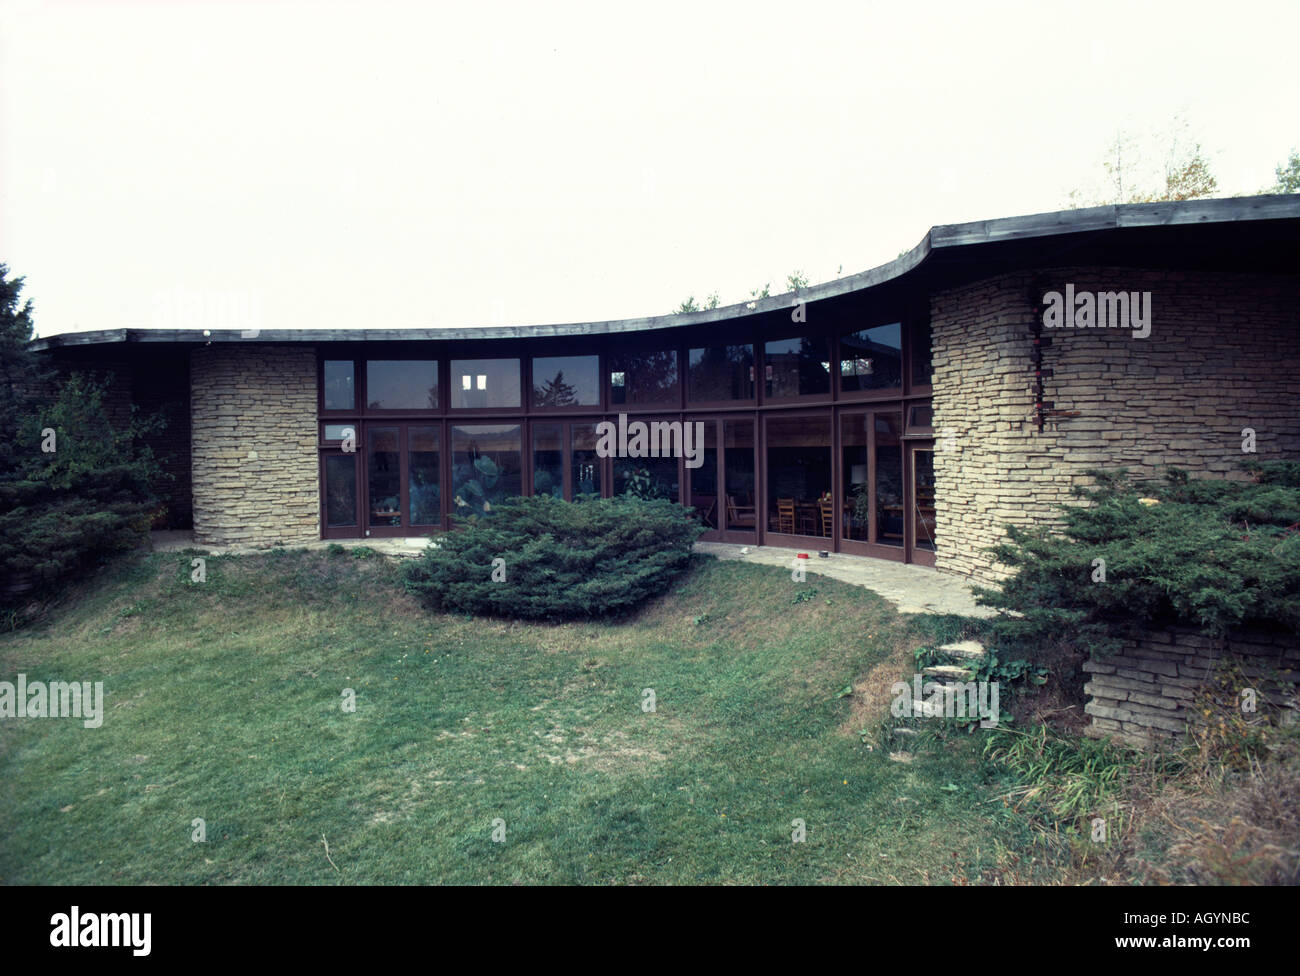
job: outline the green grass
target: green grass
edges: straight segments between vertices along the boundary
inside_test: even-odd
[[[0,880],[9,884],[546,883],[944,883],[992,878],[1032,842],[1028,825],[997,801],[979,758],[980,737],[960,735],[904,765],[855,735],[854,699],[836,693],[885,661],[909,668],[911,648],[959,628],[950,620],[903,618],[872,592],[816,577],[801,586],[780,569],[703,559],[670,595],[619,624],[532,625],[430,614],[401,592],[392,560],[280,551],[257,557],[208,558],[206,584],[189,583],[189,554],[151,555],[117,565],[34,627],[0,637],[0,679],[104,681],[104,726],[90,731],[74,719],[5,720],[0,728]],[[807,822],[806,843],[790,842],[795,817]],[[354,715],[339,707],[345,687],[358,694]],[[191,841],[193,819],[206,820],[207,842]],[[505,843],[490,840],[495,818],[506,821]],[[657,711],[640,708],[646,688],[655,690]]]

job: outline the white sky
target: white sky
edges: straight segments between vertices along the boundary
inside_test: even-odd
[[[801,268],[815,283],[882,264],[917,243],[930,225],[1062,209],[1070,189],[1098,184],[1104,148],[1122,128],[1146,139],[1183,115],[1208,152],[1223,195],[1259,192],[1300,138],[1299,3],[931,3],[490,3],[16,2],[0,3],[0,260],[26,279],[40,334],[127,327],[384,328],[573,322],[669,313],[688,294],[737,302],[768,280],[781,293],[787,272]]]

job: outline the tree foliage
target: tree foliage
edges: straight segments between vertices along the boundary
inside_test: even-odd
[[[1136,482],[1125,472],[1090,471],[1097,484],[1074,489],[1082,504],[1062,505],[1060,526],[1008,527],[1008,539],[991,550],[996,559],[1014,570],[999,592],[977,590],[981,603],[1020,614],[1003,622],[1011,633],[1024,637],[1070,633],[1082,645],[1104,650],[1143,630],[1171,625],[1190,626],[1215,637],[1246,625],[1280,626],[1300,630],[1300,462],[1256,462],[1249,466],[1255,477],[1250,482],[1189,478],[1185,472],[1170,469],[1163,482]]]
[[[1293,149],[1287,161],[1275,168],[1276,183],[1265,192],[1284,194],[1300,193],[1300,153]]]
[[[101,557],[137,545],[146,536],[157,500],[151,486],[162,476],[151,453],[138,439],[160,428],[161,419],[146,420],[135,415],[121,429],[111,424],[104,404],[110,379],[76,372],[58,382],[28,346],[32,335],[31,303],[18,303],[23,279],[7,279],[8,269],[0,265],[0,370],[4,375],[4,389],[0,393],[0,578],[0,603],[11,605],[26,597],[24,588],[51,582]]]
[[[644,501],[627,497],[568,502],[545,495],[507,500],[495,508],[492,519],[476,520],[464,529],[449,534],[403,566],[404,586],[436,610],[532,620],[566,620],[624,614],[667,590],[688,569],[693,543],[703,529],[682,506],[666,501]]]
[[[1176,117],[1167,132],[1155,137],[1156,145],[1146,144],[1129,132],[1119,131],[1106,149],[1101,165],[1104,174],[1101,189],[1090,191],[1076,189],[1069,194],[1070,207],[1174,201],[1214,197],[1220,190],[1203,146],[1191,133],[1187,121]],[[1153,147],[1160,161],[1153,164],[1151,158]]]

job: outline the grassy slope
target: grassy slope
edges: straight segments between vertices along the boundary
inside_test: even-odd
[[[45,624],[0,639],[0,678],[104,680],[104,727],[87,731],[74,719],[0,723],[0,879],[6,883],[571,883],[938,882],[988,876],[1028,842],[1026,825],[992,800],[971,741],[903,765],[845,733],[851,705],[836,692],[892,655],[904,670],[929,621],[910,622],[869,591],[812,577],[815,599],[793,603],[798,586],[780,569],[705,561],[670,595],[627,622],[541,626],[429,615],[401,592],[390,561],[303,552],[208,560],[208,582],[190,584],[188,555],[142,556],[95,583]],[[339,693],[348,686],[358,691],[356,714],[342,712]],[[807,843],[791,844],[792,819],[807,821]],[[191,842],[191,820],[207,821],[207,843]],[[490,842],[492,820],[506,821],[506,843]],[[655,714],[640,710],[645,687],[658,696]]]

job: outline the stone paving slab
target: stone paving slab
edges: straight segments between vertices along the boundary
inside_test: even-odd
[[[896,606],[900,613],[933,613],[992,618],[997,612],[992,608],[977,605],[964,578],[925,567],[866,557],[832,553],[827,558],[818,557],[816,549],[808,549],[809,559],[805,560],[807,573],[821,575],[872,590]],[[780,567],[788,571],[793,569],[796,550],[712,542],[696,542],[696,551],[724,559],[734,559]]]

